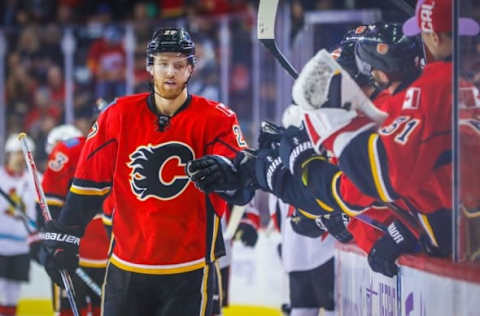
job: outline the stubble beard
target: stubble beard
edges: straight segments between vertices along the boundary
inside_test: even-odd
[[[156,88],[157,93],[163,98],[170,100],[173,100],[177,98],[182,92],[185,88],[186,86],[186,82],[179,87],[174,89],[168,88],[170,89],[165,89],[163,85],[164,84],[161,84],[157,87]]]

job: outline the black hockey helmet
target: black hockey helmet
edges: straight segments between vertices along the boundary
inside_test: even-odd
[[[362,86],[367,85],[373,82],[373,79],[370,74],[364,74],[360,72],[356,64],[355,57],[355,45],[357,41],[362,40],[368,28],[368,25],[361,25],[347,32],[336,49],[332,51],[332,55],[336,60],[350,75],[355,81],[358,85]]]
[[[147,44],[146,55],[146,63],[147,71],[149,71],[154,62],[153,57],[156,54],[164,52],[178,52],[186,56],[189,63],[194,65],[195,59],[195,45],[191,38],[190,34],[183,28],[177,28],[171,27],[169,28],[161,28],[154,32],[151,41]]]
[[[417,38],[405,36],[402,31],[402,24],[396,23],[379,23],[370,25],[362,38],[358,40],[355,46],[355,58],[357,66],[360,72],[364,74],[369,75],[373,69],[381,70],[388,74],[408,75],[412,73],[417,73],[420,68],[420,60],[422,56],[422,51],[421,46]]]

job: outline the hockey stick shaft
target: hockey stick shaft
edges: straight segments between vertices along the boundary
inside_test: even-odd
[[[295,79],[298,77],[298,72],[295,68],[285,57],[279,49],[277,43],[275,39],[275,30],[276,12],[279,4],[279,0],[260,0],[259,3],[257,21],[257,37],[262,44],[271,52],[274,57],[289,74]]]
[[[77,268],[75,272],[78,277],[96,294],[100,297],[101,297],[102,292],[100,287],[96,284],[94,280],[92,280],[90,276],[82,269],[81,268]]]
[[[25,133],[20,133],[18,138],[21,143],[25,161],[26,161],[27,167],[32,179],[35,190],[37,196],[37,200],[41,208],[43,216],[46,222],[52,220],[51,214],[49,210],[47,205],[45,196],[38,177],[38,174],[35,162],[33,158],[33,155],[25,139],[26,135]],[[60,270],[60,274],[67,293],[67,297],[71,307],[72,311],[75,316],[80,316],[75,300],[75,294],[73,284],[70,276],[68,272],[64,270]]]
[[[400,9],[408,15],[411,16],[415,15],[415,9],[409,4],[404,0],[389,0],[390,2],[398,8]]]
[[[399,206],[394,203],[385,203],[386,207],[387,205],[391,211],[395,216],[399,220],[409,228],[416,236],[418,239],[424,232],[423,227],[420,225],[418,220],[413,216],[405,210],[401,209]]]
[[[225,239],[227,240],[231,240],[234,236],[237,229],[245,212],[246,208],[246,206],[241,206],[235,205],[232,207],[232,211],[225,233]]]
[[[369,217],[368,215],[364,214],[360,214],[353,217],[370,226],[378,230],[383,232],[387,232],[387,227],[383,224]]]

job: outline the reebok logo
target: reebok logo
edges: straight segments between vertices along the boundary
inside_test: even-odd
[[[57,233],[46,232],[40,234],[40,239],[45,240],[53,240],[66,243],[73,244],[79,246],[80,238],[77,237],[72,235]]]
[[[404,238],[398,230],[395,224],[396,223],[393,223],[387,227],[389,228],[387,229],[389,234],[395,242],[397,244],[399,244],[404,241]]]

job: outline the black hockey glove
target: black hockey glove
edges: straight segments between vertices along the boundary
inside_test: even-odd
[[[349,217],[341,211],[332,213],[317,217],[316,222],[319,227],[327,230],[329,234],[331,234],[334,238],[343,243],[347,243],[353,239],[352,234],[348,231],[346,227],[349,221]]]
[[[234,236],[236,240],[240,240],[244,245],[250,247],[254,247],[258,239],[258,234],[256,229],[253,225],[243,222],[241,222],[238,227]]]
[[[283,192],[283,175],[289,171],[282,165],[281,159],[278,155],[278,150],[270,149],[262,149],[257,152],[256,163],[256,181],[261,189],[271,192],[278,196],[281,196],[281,192]]]
[[[426,253],[432,256],[439,257],[446,257],[450,255],[452,250],[452,229],[451,231],[452,223],[452,214],[451,210],[439,210],[434,213],[425,215],[423,220],[428,222],[431,228],[431,232],[433,233],[434,239],[426,234],[421,234],[420,241]]]
[[[280,148],[279,150],[280,156],[285,167],[289,170],[291,174],[301,178],[302,167],[302,163],[316,154],[305,130],[298,128],[294,126],[290,126],[283,135],[283,136],[280,142]]]
[[[243,187],[248,187],[254,190],[258,189],[258,184],[255,177],[256,171],[255,172],[256,164],[256,151],[251,150],[247,149],[237,153],[233,160],[233,164],[237,170],[237,175]]]
[[[64,286],[59,272],[61,270],[66,270],[71,272],[75,271],[78,266],[78,254],[80,239],[82,235],[82,230],[69,226],[68,227],[53,220],[46,223],[43,232],[40,233],[40,238],[42,241],[42,247],[39,252],[38,257],[39,261],[45,268],[47,273],[54,282],[62,287]]]
[[[260,133],[258,139],[259,149],[274,149],[279,147],[282,136],[286,129],[282,127],[268,121],[262,121],[261,124]]]
[[[294,232],[300,235],[312,238],[316,238],[321,236],[327,230],[322,229],[316,224],[316,220],[308,217],[300,211],[299,212],[296,208],[295,212],[290,219],[290,224]]]
[[[372,270],[383,274],[389,277],[392,277],[398,273],[398,268],[394,261],[402,254],[414,252],[417,246],[417,240],[411,232],[399,221],[394,221],[388,226],[386,234],[378,240],[376,242],[368,255],[368,262]]]
[[[242,187],[241,179],[238,175],[238,171],[231,160],[225,157],[217,155],[208,155],[201,158],[194,160],[188,162],[186,166],[186,173],[199,189],[207,193],[216,191],[218,192],[233,191]]]

